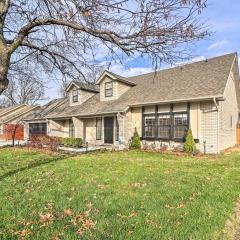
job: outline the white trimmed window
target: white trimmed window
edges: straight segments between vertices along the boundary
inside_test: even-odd
[[[78,90],[76,89],[77,90],[73,90],[72,93],[72,102],[74,103],[78,102]]]
[[[112,81],[110,82],[106,82],[105,85],[105,97],[109,97],[113,96],[113,82]]]

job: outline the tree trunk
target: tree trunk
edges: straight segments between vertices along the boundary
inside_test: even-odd
[[[0,94],[7,88],[8,84],[9,80],[8,82],[7,76],[9,67],[10,59],[10,55],[8,49],[4,44],[0,42]]]

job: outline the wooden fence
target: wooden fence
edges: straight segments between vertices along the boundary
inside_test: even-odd
[[[237,136],[236,135],[237,139],[237,145],[240,145],[240,124],[237,124],[236,134]]]

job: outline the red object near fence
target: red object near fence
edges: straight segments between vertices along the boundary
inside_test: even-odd
[[[2,134],[0,136],[1,140],[5,141],[12,140],[13,138],[13,136],[15,136],[14,139],[17,140],[24,140],[24,125],[20,124],[4,124],[2,130]]]

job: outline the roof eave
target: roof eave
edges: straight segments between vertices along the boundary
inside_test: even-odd
[[[162,104],[175,103],[191,102],[204,101],[211,100],[215,99],[221,101],[225,100],[224,96],[222,95],[215,95],[211,96],[206,96],[202,97],[192,98],[186,99],[188,98],[182,99],[176,99],[163,101],[149,102],[143,103],[131,104],[128,106],[133,107],[142,106],[158,104]]]

